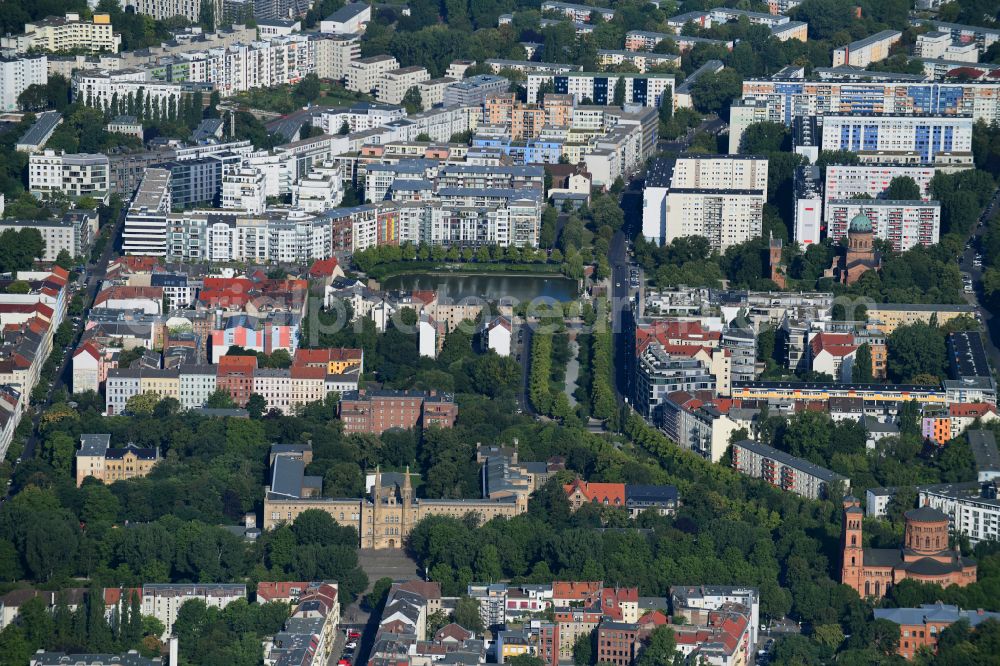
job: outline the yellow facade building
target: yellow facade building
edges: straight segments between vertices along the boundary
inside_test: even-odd
[[[117,481],[145,477],[160,460],[159,451],[155,448],[141,448],[130,444],[123,448],[110,448],[110,434],[83,434],[81,438],[81,447],[76,455],[76,482],[79,487],[88,476],[93,477],[106,484],[110,484]]]

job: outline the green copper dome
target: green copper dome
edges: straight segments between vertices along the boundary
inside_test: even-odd
[[[851,220],[849,227],[849,232],[865,232],[870,233],[873,229],[870,219],[862,213],[860,213]]]

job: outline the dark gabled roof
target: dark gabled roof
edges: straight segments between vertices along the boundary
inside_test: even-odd
[[[929,557],[910,562],[905,563],[900,566],[907,571],[914,574],[928,576],[939,576],[961,570],[961,563],[957,562],[943,562]]]
[[[649,502],[662,502],[673,503],[677,501],[678,497],[678,492],[676,487],[672,485],[625,485],[626,502],[632,501]]]
[[[896,567],[901,565],[902,561],[901,552],[897,549],[870,549],[866,548],[863,552],[863,562],[865,566],[888,567]]]

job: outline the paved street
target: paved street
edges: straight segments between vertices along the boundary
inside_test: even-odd
[[[979,297],[982,293],[982,279],[983,269],[973,267],[973,260],[981,237],[987,228],[986,221],[1000,214],[1000,188],[982,216],[983,225],[975,228],[971,236],[972,247],[963,251],[960,263],[961,272],[972,275],[975,292],[964,294],[971,305],[977,306],[987,333],[984,337],[984,344],[994,368],[1000,367],[1000,320],[980,304]]]

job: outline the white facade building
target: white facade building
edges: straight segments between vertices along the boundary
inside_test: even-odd
[[[360,33],[364,31],[367,24],[371,19],[372,7],[368,3],[360,2],[353,2],[345,5],[320,22],[320,33],[335,34]]]
[[[357,34],[349,35],[325,35],[314,38],[313,43],[315,50],[315,72],[320,79],[331,79],[341,81],[346,77],[348,68],[351,62],[360,58],[360,39]]]
[[[399,68],[399,64],[395,57],[387,55],[379,55],[352,61],[347,69],[345,80],[345,87],[349,90],[369,94],[376,91],[385,74]]]
[[[822,150],[827,151],[845,150],[858,153],[863,161],[951,165],[972,164],[971,148],[973,120],[971,116],[943,116],[857,115],[827,115],[823,117],[822,136]]]
[[[660,244],[669,243],[682,236],[704,236],[713,248],[722,251],[731,246],[759,236],[762,228],[763,206],[766,200],[768,164],[766,159],[749,156],[680,157],[674,163],[662,162],[650,168],[644,193],[643,210],[643,233],[647,240]]]
[[[33,22],[25,23],[24,34],[0,39],[0,46],[22,53],[32,50],[52,52],[87,50],[95,52],[103,51],[117,53],[121,44],[121,35],[114,32],[109,13],[96,13],[91,20],[82,19],[79,13],[71,12],[62,17],[50,17]]]
[[[35,153],[29,156],[29,191],[38,198],[43,198],[55,192],[59,192],[75,198],[87,196],[102,200],[106,198],[110,189],[110,168],[108,156],[101,154],[67,154],[61,151],[46,150],[41,153]]]
[[[430,75],[426,68],[417,66],[411,66],[386,72],[378,85],[377,99],[381,102],[391,104],[401,104],[404,97],[410,88],[416,87],[421,83],[430,79]]]
[[[222,187],[221,204],[222,208],[243,210],[252,215],[258,215],[264,212],[266,205],[266,193],[263,173],[256,169],[245,167],[232,172],[224,173],[222,179]]]
[[[127,255],[143,255],[162,256],[166,255],[167,227],[167,216],[171,210],[171,174],[168,169],[147,169],[127,212],[122,236],[123,240],[123,252]]]
[[[673,74],[600,73],[572,72],[561,74],[540,72],[527,74],[527,102],[537,103],[539,91],[542,86],[551,84],[556,94],[571,94],[579,105],[586,99],[597,105],[608,105],[614,102],[616,88],[622,79],[625,85],[624,101],[650,107],[659,107],[665,93],[669,92],[672,99],[675,85],[675,78]]]
[[[846,237],[850,221],[859,214],[865,215],[871,222],[876,237],[890,242],[895,252],[903,252],[917,245],[932,245],[939,242],[941,209],[940,203],[936,201],[909,201],[850,199],[835,199],[826,203],[827,233],[828,237],[838,239]]]
[[[833,67],[844,65],[862,68],[866,68],[869,64],[888,58],[892,46],[900,41],[903,33],[893,30],[885,30],[833,50]]]
[[[951,528],[955,534],[967,536],[972,545],[985,540],[1000,540],[1000,501],[996,496],[995,486],[986,486],[986,493],[977,482],[927,486],[919,488],[918,502],[922,506],[926,505],[948,514],[951,521]]]
[[[928,165],[919,165],[913,166],[883,164],[859,165],[827,165],[824,189],[824,199],[828,204],[831,200],[855,198],[859,195],[867,195],[874,199],[881,197],[895,178],[908,177],[913,179],[920,191],[921,199],[926,200],[930,199],[930,182],[935,174],[935,167]]]
[[[173,630],[173,625],[181,606],[187,601],[195,599],[201,600],[209,607],[220,609],[224,608],[234,601],[246,598],[246,585],[241,584],[208,583],[210,584],[145,584],[142,588],[141,614],[156,617],[164,626],[164,632],[160,639],[165,642]]]
[[[18,96],[31,85],[45,85],[48,79],[47,68],[47,57],[43,55],[14,58],[0,57],[0,111],[13,111],[18,109]]]

